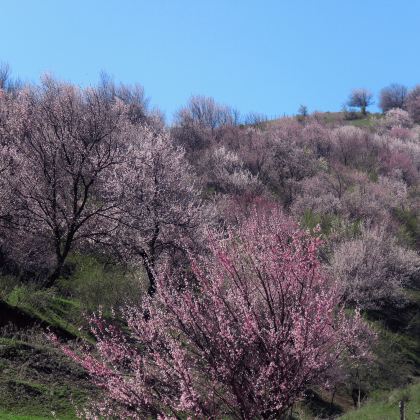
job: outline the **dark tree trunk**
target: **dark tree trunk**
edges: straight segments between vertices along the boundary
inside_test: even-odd
[[[53,286],[55,283],[60,277],[62,273],[64,265],[64,258],[57,263],[57,264],[54,270],[47,280],[44,284],[45,289],[46,288],[49,288]]]
[[[148,291],[149,296],[153,297],[156,292],[156,277],[154,271],[154,269],[149,265],[151,264],[147,263],[145,265],[146,272],[149,280],[149,284]]]
[[[59,238],[56,238],[56,260],[57,262],[53,272],[44,284],[44,288],[51,288],[60,277],[62,273],[64,266],[66,260],[70,252],[74,238],[75,233],[76,229],[72,228],[69,233],[64,243],[64,247],[61,249],[61,242]]]

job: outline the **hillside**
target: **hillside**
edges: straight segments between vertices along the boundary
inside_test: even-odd
[[[172,126],[166,126],[161,116],[148,108],[142,91],[107,81],[89,90],[48,78],[21,91],[4,91],[0,96],[0,310],[0,417],[9,418],[75,418],[77,410],[110,418],[156,418],[165,416],[201,418],[372,418],[394,414],[398,398],[407,398],[410,415],[418,410],[416,395],[420,373],[420,121],[413,112],[394,108],[382,115],[352,111],[305,114],[271,121],[238,119],[234,110],[205,97],[194,97],[177,115]]]

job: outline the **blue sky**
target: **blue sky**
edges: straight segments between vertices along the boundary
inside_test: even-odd
[[[194,94],[212,95],[218,102],[230,104],[244,113],[255,111],[271,116],[295,113],[300,104],[306,104],[310,111],[340,110],[350,90],[355,87],[367,87],[376,94],[384,86],[396,81],[410,86],[420,83],[420,0],[386,1],[382,0],[179,0],[0,0],[0,60],[10,63],[14,75],[35,82],[43,72],[49,72],[57,77],[83,85],[95,83],[101,70],[105,70],[118,81],[142,84],[153,105],[159,106],[169,117]]]

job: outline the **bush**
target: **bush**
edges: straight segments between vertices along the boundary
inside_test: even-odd
[[[420,269],[420,260],[416,253],[400,247],[393,238],[387,237],[383,231],[377,229],[373,230],[365,230],[361,237],[341,243],[334,252],[332,259],[332,271],[338,278],[342,282],[347,300],[350,304],[359,305],[365,309],[377,309],[389,305],[398,306],[403,304],[405,300],[401,290]]]
[[[108,311],[112,308],[117,308],[126,304],[135,304],[139,302],[144,291],[147,286],[147,282],[141,270],[135,271],[127,271],[121,266],[116,265],[111,262],[107,263],[90,255],[73,254],[69,261],[75,265],[75,271],[72,276],[67,279],[60,279],[58,286],[60,292],[69,297],[79,300],[84,308],[90,310],[95,311],[101,306],[104,310]]]
[[[339,289],[323,273],[317,258],[318,240],[301,232],[274,208],[268,208],[266,214],[257,216],[257,211],[239,227],[239,231],[228,231],[223,242],[210,237],[211,255],[207,260],[192,259],[193,279],[173,277],[171,273],[159,278],[156,296],[146,300],[143,307],[135,307],[125,311],[124,318],[128,325],[128,335],[96,316],[91,319],[91,326],[98,343],[95,351],[76,352],[65,346],[61,347],[71,358],[86,368],[96,383],[105,389],[107,397],[96,402],[91,410],[82,414],[84,418],[110,417],[126,418],[169,417],[225,418],[279,418],[310,387],[334,379],[326,373],[341,363],[344,355],[350,352],[354,361],[367,350],[357,341],[362,324],[358,317],[348,318],[341,307]]]

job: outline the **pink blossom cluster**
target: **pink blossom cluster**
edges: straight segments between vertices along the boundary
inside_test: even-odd
[[[97,315],[90,319],[92,332],[98,342],[94,349],[84,348],[75,349],[62,345],[64,352],[87,370],[97,385],[104,389],[104,396],[81,415],[91,418],[111,417],[126,418],[143,418],[150,416],[161,418],[220,418],[227,415],[242,419],[265,418],[279,418],[310,386],[331,384],[331,371],[337,368],[350,353],[356,358],[364,356],[367,350],[358,340],[358,333],[365,330],[358,313],[351,317],[345,314],[341,301],[342,294],[339,285],[322,271],[318,258],[320,240],[297,228],[274,207],[261,212],[254,207],[250,217],[243,219],[237,229],[228,229],[222,236],[209,232],[210,252],[206,258],[191,258],[191,275],[180,277],[169,269],[157,279],[157,294],[145,299],[141,307],[128,308],[122,313],[126,325],[120,328]]]

